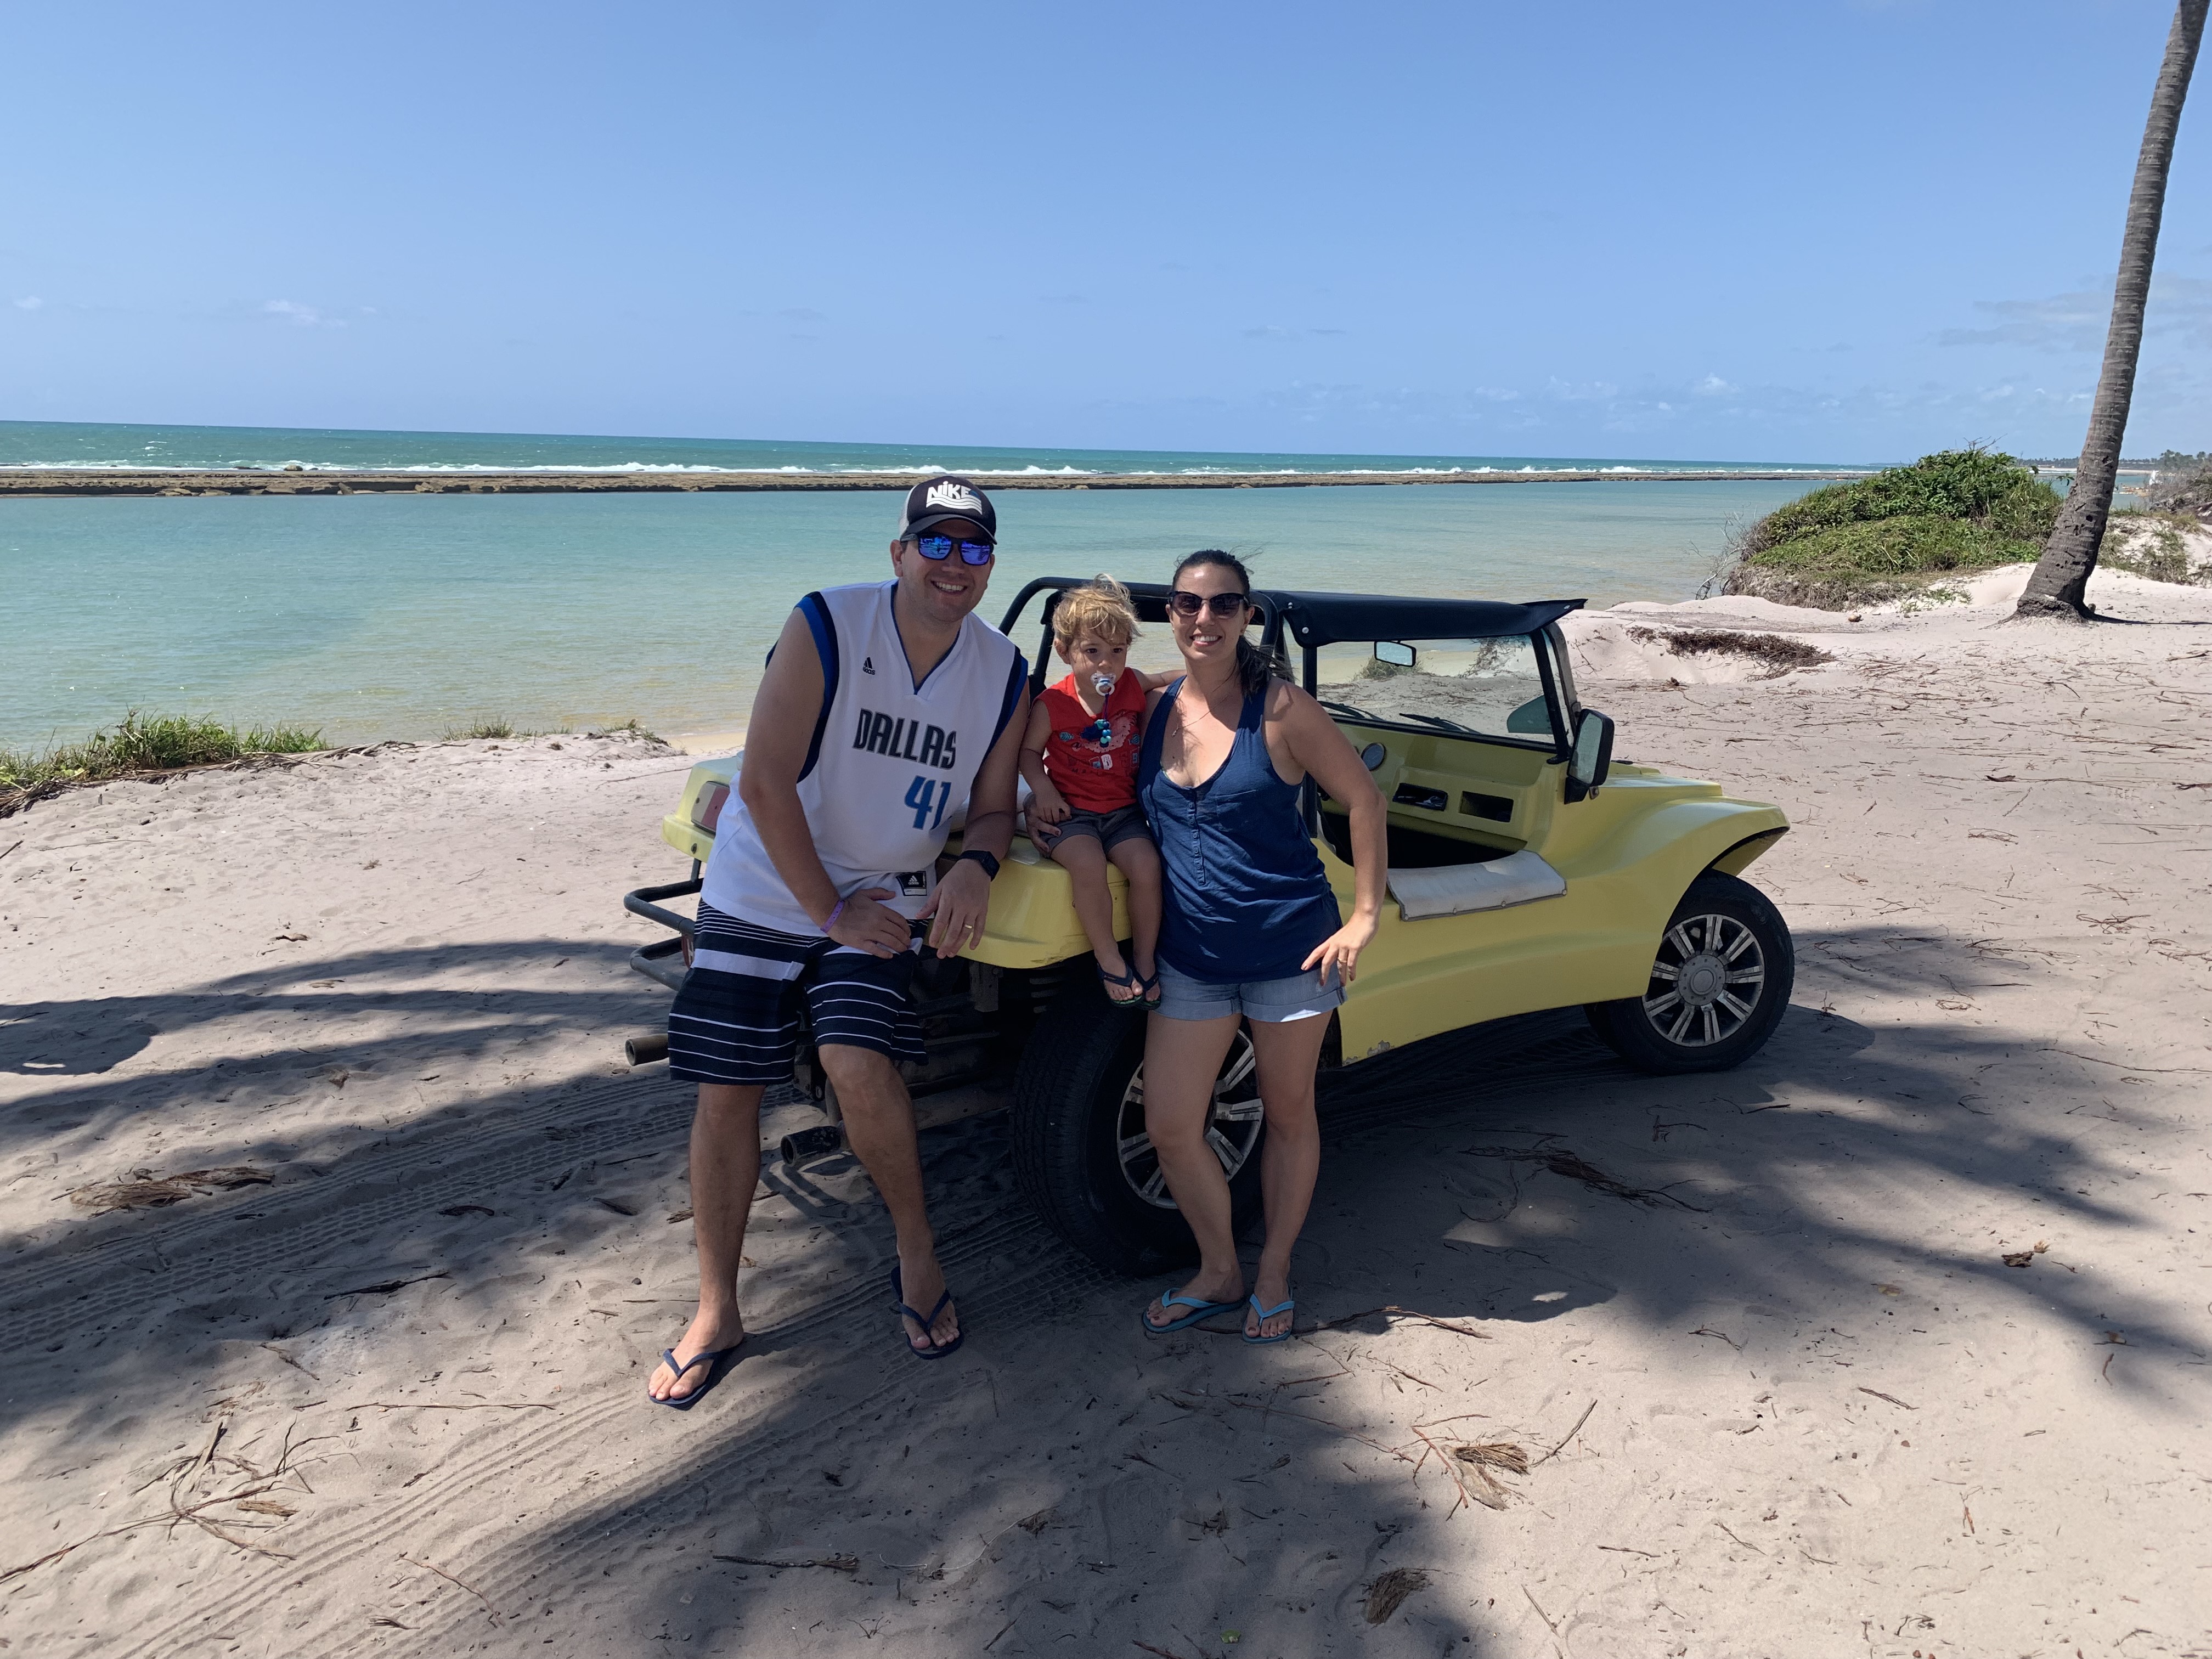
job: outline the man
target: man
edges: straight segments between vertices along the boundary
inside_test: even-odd
[[[1010,640],[974,615],[995,565],[995,509],[969,480],[943,476],[909,491],[890,550],[894,580],[808,593],[787,622],[757,693],[736,799],[725,812],[701,892],[693,964],[669,1015],[672,1075],[699,1084],[690,1164],[701,1288],[697,1316],[648,1381],[653,1401],[685,1409],[719,1379],[744,1335],[736,1291],[742,1243],[759,1169],[759,1105],[765,1087],[793,1077],[799,1001],[805,1000],[822,1068],[837,1093],[848,1139],[883,1196],[896,1231],[898,1260],[891,1281],[910,1353],[942,1358],[963,1340],[926,1211],[912,1103],[896,1063],[921,1057],[921,1028],[908,994],[918,947],[909,921],[927,920],[930,945],[947,957],[981,939],[991,880],[1012,838],[1019,739],[1025,727],[1027,665]],[[940,881],[934,866],[964,807],[963,854]]]

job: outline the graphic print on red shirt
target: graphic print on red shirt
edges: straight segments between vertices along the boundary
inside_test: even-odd
[[[1137,791],[1136,766],[1140,725],[1147,694],[1135,671],[1125,670],[1107,699],[1101,714],[1092,715],[1079,701],[1073,673],[1042,691],[1042,698],[1051,723],[1043,748],[1043,765],[1048,776],[1072,808],[1093,812],[1109,812],[1134,805]]]

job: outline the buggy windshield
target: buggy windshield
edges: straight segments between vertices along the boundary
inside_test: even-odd
[[[1375,642],[1368,648],[1348,643],[1322,647],[1317,654],[1316,696],[1348,718],[1370,717],[1468,735],[1549,741],[1553,734],[1534,643],[1525,635],[1487,639]]]

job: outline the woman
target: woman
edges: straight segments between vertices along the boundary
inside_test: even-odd
[[[1250,615],[1249,573],[1236,556],[1211,549],[1189,555],[1175,571],[1169,613],[1186,673],[1153,695],[1139,765],[1140,796],[1165,868],[1165,902],[1158,954],[1163,1000],[1149,1021],[1145,1063],[1146,1128],[1168,1186],[1199,1243],[1201,1266],[1188,1283],[1156,1300],[1140,1316],[1148,1334],[1159,1334],[1243,1307],[1247,1343],[1274,1343],[1289,1336],[1294,1319],[1289,1262],[1316,1182],[1319,1147],[1314,1083],[1322,1038],[1376,927],[1387,877],[1384,806],[1365,767],[1315,699],[1270,673],[1267,659],[1243,638]],[[1249,1300],[1232,1232],[1231,1192],[1206,1135],[1215,1079],[1241,1020],[1249,1021],[1267,1126],[1261,1163],[1267,1234]],[[1300,810],[1300,787],[1308,775],[1349,811],[1356,878],[1354,915],[1344,922]]]

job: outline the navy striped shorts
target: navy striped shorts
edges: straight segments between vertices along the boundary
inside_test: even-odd
[[[804,1004],[816,1046],[850,1046],[879,1052],[896,1062],[924,1058],[921,1027],[908,995],[916,959],[912,951],[887,960],[836,945],[821,935],[810,939],[753,925],[702,903],[698,906],[693,963],[670,1011],[668,1028],[671,1075],[678,1079],[722,1085],[774,1085],[793,1079],[799,1038],[799,1010]]]

